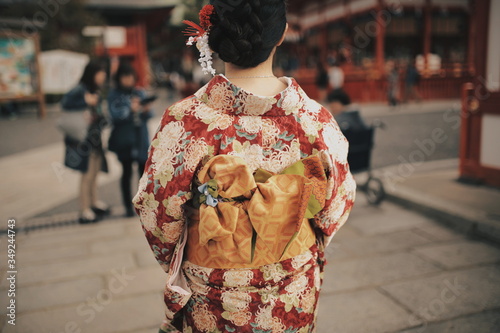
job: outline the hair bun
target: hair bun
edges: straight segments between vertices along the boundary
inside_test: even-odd
[[[260,0],[243,0],[235,7],[230,5],[235,1],[227,0],[217,0],[212,2],[216,9],[216,13],[212,16],[211,20],[213,24],[209,34],[209,45],[212,50],[218,53],[222,60],[244,68],[254,67],[268,59],[271,52],[283,35],[286,23],[286,6],[284,0],[277,0],[265,1],[262,5]]]

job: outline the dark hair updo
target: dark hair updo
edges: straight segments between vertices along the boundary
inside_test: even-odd
[[[278,43],[283,35],[286,25],[286,0],[212,0],[211,4],[215,7],[215,12],[210,18],[212,25],[209,35],[209,46],[224,61],[243,68],[253,68],[268,59],[273,49]]]

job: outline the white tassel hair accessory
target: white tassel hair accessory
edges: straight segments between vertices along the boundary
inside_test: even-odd
[[[212,56],[213,52],[210,48],[208,44],[209,35],[208,35],[210,27],[211,27],[210,16],[215,13],[215,7],[212,5],[205,5],[200,12],[200,25],[188,20],[182,21],[189,26],[184,33],[189,36],[186,45],[191,46],[195,43],[200,53],[199,61],[201,65],[203,73],[215,75],[217,71],[212,67],[213,61]]]

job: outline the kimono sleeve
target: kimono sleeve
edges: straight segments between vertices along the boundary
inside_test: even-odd
[[[150,145],[144,172],[140,180],[138,191],[132,200],[136,211],[139,215],[141,224],[147,240],[157,260],[164,270],[168,272],[170,260],[180,236],[185,222],[185,213],[182,205],[191,198],[191,183],[194,176],[194,170],[186,168],[183,160],[184,148],[190,139],[191,133],[187,131],[183,121],[178,121],[168,115],[166,111]]]
[[[349,144],[333,117],[331,117],[329,121],[323,124],[323,138],[326,149],[321,151],[320,154],[325,167],[327,178],[327,194],[324,208],[318,213],[314,217],[315,226],[320,232],[319,242],[325,247],[329,244],[336,232],[344,225],[348,218],[355,200],[356,190],[356,184],[350,171],[347,159]]]

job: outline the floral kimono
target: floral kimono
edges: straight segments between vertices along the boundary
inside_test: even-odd
[[[282,77],[288,88],[273,97],[259,96],[238,88],[222,75],[218,75],[193,95],[176,103],[166,110],[151,144],[146,168],[133,201],[147,239],[157,260],[167,273],[167,284],[164,295],[166,310],[161,332],[315,332],[318,299],[323,277],[325,247],[347,219],[354,202],[356,186],[347,163],[348,143],[331,114],[322,106],[308,97],[293,78]]]

